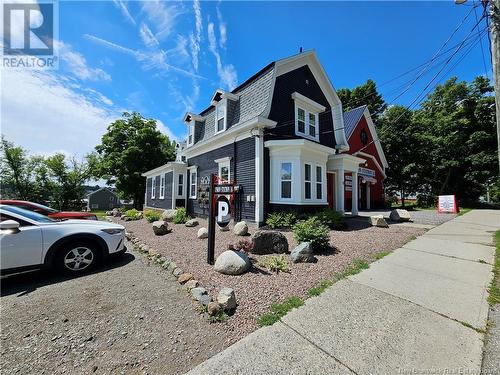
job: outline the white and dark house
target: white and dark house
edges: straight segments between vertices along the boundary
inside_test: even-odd
[[[262,224],[269,212],[284,210],[312,212],[329,206],[340,212],[345,212],[345,174],[352,177],[351,212],[357,215],[359,196],[359,169],[366,163],[366,159],[358,155],[350,155],[345,131],[342,104],[314,50],[273,62],[265,67],[232,91],[216,90],[211,99],[209,106],[199,114],[187,113],[184,118],[188,130],[186,142],[178,146],[177,160],[142,174],[147,180],[145,196],[146,207],[166,209],[185,206],[189,214],[202,217],[207,215],[207,191],[210,174],[214,173],[226,180],[233,181],[240,188],[235,206],[237,218]]]

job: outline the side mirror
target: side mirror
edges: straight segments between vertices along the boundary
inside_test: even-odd
[[[20,226],[19,222],[12,220],[7,220],[0,222],[0,230],[19,230],[19,226]]]

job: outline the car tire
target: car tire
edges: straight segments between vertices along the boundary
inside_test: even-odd
[[[101,253],[99,247],[95,244],[91,242],[80,241],[76,242],[71,242],[61,247],[56,256],[55,261],[55,267],[58,272],[68,275],[77,275],[86,273],[94,269],[101,260]]]

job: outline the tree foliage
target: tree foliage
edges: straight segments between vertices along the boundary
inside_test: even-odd
[[[47,157],[29,155],[26,150],[2,138],[1,151],[1,172],[2,198],[8,198],[47,203],[59,210],[70,209],[80,209],[84,198],[84,183],[91,178],[93,169],[95,165],[95,158],[87,157],[85,161],[79,162],[74,159],[68,160],[65,155],[60,153]]]
[[[122,117],[111,124],[103,136],[100,145],[95,147],[99,157],[99,163],[96,173],[99,177],[107,178],[108,183],[113,183],[124,198],[133,198],[135,207],[141,209],[144,199],[145,179],[141,174],[175,159],[175,143],[157,129],[156,121],[152,119],[146,119],[138,113],[129,113],[125,112]]]
[[[382,96],[378,91],[375,82],[369,78],[365,84],[358,86],[351,90],[347,88],[339,89],[337,93],[342,103],[344,112],[363,105],[367,105],[375,124],[376,124],[380,116],[387,107],[387,105]]]

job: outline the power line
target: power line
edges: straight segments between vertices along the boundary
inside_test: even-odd
[[[484,69],[485,77],[488,77],[486,64],[484,51],[483,44],[482,35],[480,41],[481,52],[483,64]],[[473,7],[474,10],[476,22],[479,22],[478,19],[476,8],[477,7]],[[483,11],[483,19],[484,17],[484,9]]]

